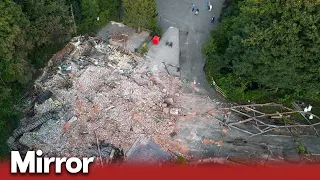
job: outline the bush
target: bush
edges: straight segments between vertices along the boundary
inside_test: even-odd
[[[157,36],[161,37],[162,35],[162,31],[160,27],[159,26],[155,26],[157,27],[153,28],[151,35],[153,38],[153,36]]]
[[[139,52],[143,55],[148,52],[149,49],[148,48],[147,43],[144,43],[141,47]]]

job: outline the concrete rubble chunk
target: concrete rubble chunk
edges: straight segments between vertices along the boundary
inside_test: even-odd
[[[179,115],[180,109],[176,108],[170,108],[170,114],[174,116],[178,116]]]
[[[140,115],[136,114],[133,115],[133,120],[138,121],[140,121],[142,118]]]
[[[46,91],[41,92],[37,98],[37,103],[40,104],[44,103],[47,99],[52,98],[50,97],[54,94],[49,90],[44,90]]]
[[[128,151],[126,164],[142,164],[140,163],[147,164],[155,164],[164,163],[169,161],[172,159],[172,155],[165,151],[162,147],[155,143],[153,139],[143,139],[134,144],[132,148]]]
[[[163,112],[166,114],[169,114],[170,110],[170,109],[166,107],[167,108],[163,108]]]
[[[169,105],[172,105],[174,102],[173,98],[167,98],[163,101]]]
[[[67,122],[71,123],[75,122],[78,118],[75,116],[74,116]]]
[[[168,104],[166,103],[162,103],[161,106],[162,107],[164,108],[168,106]]]

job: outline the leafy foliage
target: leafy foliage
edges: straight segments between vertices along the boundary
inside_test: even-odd
[[[21,10],[21,8],[14,3],[10,1],[2,1],[0,4],[0,39],[0,69],[2,85],[13,82],[18,81],[21,83],[26,83],[31,77],[30,71],[30,67],[28,63],[26,51],[31,48],[31,44],[27,39],[27,35],[24,29],[29,27],[29,23],[24,15]]]
[[[17,3],[21,5],[23,11],[30,23],[30,27],[25,30],[31,43],[33,47],[33,51],[29,52],[29,58],[32,62],[37,68],[42,66],[46,61],[50,57],[46,57],[46,53],[52,54],[60,48],[60,46],[71,38],[73,31],[73,24],[71,20],[71,16],[69,14],[69,9],[64,0],[31,0],[29,1],[17,1]]]
[[[98,4],[96,0],[82,0],[81,2],[81,6],[83,19],[81,24],[80,25],[81,32],[90,32],[96,30],[98,26],[98,22],[97,19],[99,12],[99,8]]]
[[[70,7],[70,13],[71,17],[73,14],[74,20],[76,24],[77,25],[81,24],[83,18],[81,12],[81,0],[66,0],[66,5]]]
[[[249,100],[265,100],[271,97],[282,98],[299,98],[303,98],[315,100],[320,100],[320,55],[319,51],[320,43],[320,31],[319,27],[320,19],[320,5],[319,1],[311,0],[295,0],[289,1],[277,0],[267,1],[245,0],[237,0],[224,11],[222,22],[211,34],[211,38],[205,45],[203,51],[208,59],[205,68],[208,79],[214,78],[231,99],[239,101]]]
[[[98,4],[100,9],[100,14],[104,13],[109,15],[107,17],[107,19],[110,21],[110,20],[115,21],[119,21],[120,19],[120,18],[121,0],[98,0]],[[101,15],[100,16],[99,14],[100,18],[101,18]]]
[[[136,28],[144,28],[152,30],[155,30],[157,27],[157,19],[156,4],[155,0],[123,0],[124,14],[124,22],[127,24]]]
[[[25,30],[30,24],[19,6],[13,2],[8,0],[0,1],[0,130],[0,143],[2,144],[0,150],[0,156],[8,152],[8,148],[5,144],[11,128],[14,126],[14,120],[18,113],[12,111],[12,107],[19,91],[21,87],[16,84],[25,85],[31,78],[32,69],[27,58],[27,51],[32,47],[30,42],[28,41],[27,34]]]
[[[140,53],[143,55],[148,52],[149,49],[148,48],[147,43],[145,43],[141,46],[140,51]]]
[[[63,0],[58,1],[46,0],[30,0],[21,4],[31,23],[29,30],[29,37],[32,37],[33,43],[36,47],[46,45],[58,44],[63,43],[71,37],[72,29],[71,17],[69,16],[69,12],[68,8]]]
[[[121,2],[120,0],[81,0],[81,15],[82,19],[80,25],[80,32],[82,33],[95,32],[100,28],[106,25],[109,21],[114,20],[112,21],[117,21],[120,19],[119,14],[120,10]]]

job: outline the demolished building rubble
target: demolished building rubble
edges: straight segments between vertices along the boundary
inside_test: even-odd
[[[150,147],[155,149],[152,153],[146,152],[143,156],[159,160],[163,159],[167,161],[170,157],[183,157],[187,159],[196,159],[216,157],[225,157],[224,164],[228,158],[248,157],[256,159],[262,158],[266,161],[299,161],[295,145],[291,137],[262,137],[262,133],[258,132],[253,137],[251,132],[239,129],[246,126],[230,126],[233,124],[240,124],[241,118],[232,115],[230,109],[224,108],[223,113],[217,109],[227,104],[213,101],[209,97],[193,93],[187,93],[182,90],[182,82],[177,75],[178,71],[167,72],[163,67],[161,62],[153,62],[153,58],[141,56],[125,49],[121,46],[108,45],[108,41],[98,37],[79,36],[74,38],[60,51],[50,59],[42,74],[35,82],[34,86],[39,95],[30,100],[26,115],[21,121],[20,126],[7,141],[12,150],[42,150],[45,156],[58,156],[97,157],[102,164],[120,162],[126,159],[127,155],[131,155],[129,161],[135,162],[134,156],[139,156]],[[311,149],[314,153],[320,151],[317,149]],[[192,88],[196,83],[190,82]],[[233,108],[233,112],[240,112]],[[319,138],[313,137],[318,142]],[[162,55],[166,53],[154,53]],[[255,114],[258,110],[253,110]],[[139,147],[139,143],[144,145]]]
[[[35,89],[41,92],[46,92],[47,96],[39,97],[34,106],[34,112],[36,117],[51,111],[56,111],[57,117],[46,121],[34,132],[30,131],[36,127],[29,128],[26,124],[27,130],[15,135],[13,141],[20,135],[22,135],[16,142],[31,149],[40,149],[46,154],[61,156],[98,156],[92,149],[96,140],[105,142],[111,146],[128,151],[135,141],[142,138],[149,138],[156,135],[158,139],[167,139],[174,130],[175,120],[181,112],[181,105],[175,103],[175,98],[182,94],[180,80],[165,73],[153,74],[148,68],[148,62],[137,54],[130,53],[119,47],[112,46],[95,37],[76,37],[59,53],[50,60],[42,75],[35,81]],[[109,156],[104,152],[105,157]],[[108,150],[109,154],[113,150]]]

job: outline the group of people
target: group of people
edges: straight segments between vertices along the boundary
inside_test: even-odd
[[[199,10],[197,7],[197,10],[194,3],[192,3],[191,9],[193,13],[194,11],[195,15],[198,15],[199,14]],[[212,9],[212,4],[209,2],[207,2],[206,5],[207,8],[210,12]],[[211,21],[211,23],[214,23],[215,18],[216,17],[212,16]]]

